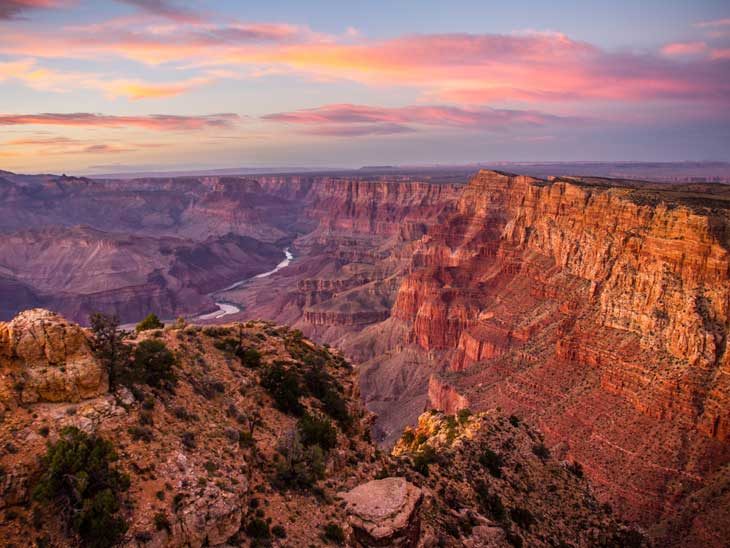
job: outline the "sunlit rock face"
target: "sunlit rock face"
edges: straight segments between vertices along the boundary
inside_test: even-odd
[[[108,380],[106,372],[91,351],[86,333],[77,325],[68,322],[58,314],[42,309],[35,309],[21,313],[8,323],[0,323],[0,369],[3,381],[0,387],[5,405],[16,403],[57,402],[76,402],[101,395],[108,390]]]
[[[687,490],[703,486],[710,475],[729,460],[730,360],[727,350],[730,302],[730,226],[727,203],[714,196],[657,186],[594,180],[556,179],[551,182],[493,172],[480,172],[464,190],[454,211],[420,240],[413,253],[412,270],[401,282],[391,315],[409,326],[407,340],[426,355],[441,356],[428,387],[429,405],[452,412],[465,407],[480,409],[498,406],[537,421],[553,445],[582,462],[604,496],[628,516],[648,523],[660,516],[671,515],[673,503]]]

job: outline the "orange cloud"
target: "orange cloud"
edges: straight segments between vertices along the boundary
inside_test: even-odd
[[[97,82],[99,87],[106,91],[107,95],[111,97],[123,96],[133,100],[166,98],[182,94],[194,89],[210,83],[215,79],[208,77],[199,77],[182,81],[166,83],[150,83],[137,80],[115,80],[107,82],[102,81]]]
[[[85,113],[43,113],[41,114],[0,114],[0,126],[17,125],[36,125],[82,127],[135,128],[163,131],[178,130],[198,130],[208,128],[231,128],[241,119],[235,114],[219,114],[195,116],[161,115],[133,116],[119,116]]]

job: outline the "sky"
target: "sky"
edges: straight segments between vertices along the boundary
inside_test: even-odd
[[[306,1],[62,0],[0,0],[0,169],[26,173],[59,172],[78,174],[147,170],[174,170],[243,167],[358,167],[364,165],[422,165],[504,161],[647,161],[730,160],[730,4],[725,0],[499,1],[370,0],[357,2],[313,0]]]

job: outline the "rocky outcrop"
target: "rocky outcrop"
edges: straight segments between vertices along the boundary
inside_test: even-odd
[[[57,314],[41,309],[36,309],[21,313],[8,323],[0,323],[0,369],[3,380],[1,387],[4,402],[10,402],[16,399],[21,403],[76,401],[100,396],[108,390],[108,377],[102,366],[92,353],[86,334],[79,326],[70,323]]]
[[[341,493],[340,497],[346,502],[349,519],[353,532],[354,545],[367,547],[374,546],[415,547],[419,538],[420,528],[418,509],[423,496],[421,490],[401,477],[391,477],[362,484],[347,493]]]

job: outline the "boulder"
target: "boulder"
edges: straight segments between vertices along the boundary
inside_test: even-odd
[[[14,398],[23,403],[50,402],[74,402],[98,396],[108,392],[108,377],[103,367],[95,357],[90,347],[87,335],[81,327],[66,320],[58,314],[42,309],[34,309],[20,313],[12,321],[0,323],[0,394],[3,400],[8,401]]]
[[[360,485],[346,493],[341,493],[340,497],[346,502],[349,519],[353,534],[353,543],[357,546],[377,546],[410,547],[416,546],[420,532],[420,522],[418,511],[423,498],[422,490],[401,477],[393,477],[368,482]]]

